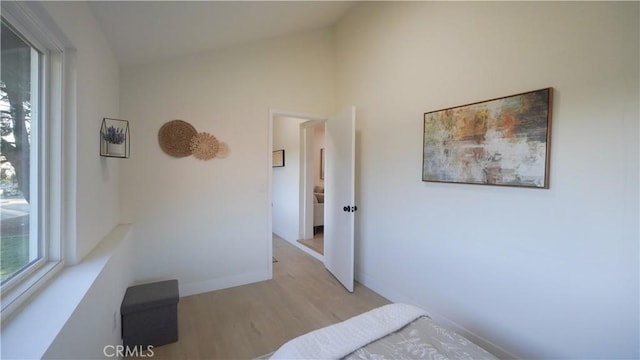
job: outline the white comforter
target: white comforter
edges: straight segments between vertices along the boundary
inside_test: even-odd
[[[286,343],[273,354],[271,359],[339,359],[366,345],[400,329],[421,316],[428,315],[425,311],[417,307],[405,304],[389,304],[354,317],[346,321],[313,331],[298,337]]]

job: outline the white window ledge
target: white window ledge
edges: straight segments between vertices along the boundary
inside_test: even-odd
[[[2,324],[1,341],[1,358],[6,359],[38,359],[42,358],[72,315],[96,280],[104,270],[109,261],[120,245],[129,235],[132,225],[117,225],[80,264],[65,268],[36,294],[7,321]]]

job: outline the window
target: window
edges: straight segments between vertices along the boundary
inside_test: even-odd
[[[64,129],[62,117],[64,107],[62,99],[71,97],[64,86],[63,75],[66,61],[60,44],[55,34],[38,15],[32,11],[28,3],[14,2],[2,2],[1,33],[0,124],[0,282],[2,315],[3,319],[61,267],[61,242],[65,212],[62,204],[65,194],[62,182],[64,171],[62,158],[63,150],[62,136]]]
[[[1,48],[0,109],[1,113],[0,126],[1,143],[0,148],[0,209],[1,215],[0,238],[0,277],[3,287],[23,271],[43,258],[43,238],[39,233],[39,218],[38,199],[40,186],[38,168],[40,158],[38,153],[41,106],[42,64],[43,52],[26,41],[2,18],[1,37]]]

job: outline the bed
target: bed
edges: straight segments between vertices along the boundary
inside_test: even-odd
[[[304,334],[286,343],[271,355],[270,359],[343,359],[352,360],[377,359],[498,359],[493,355],[461,336],[436,324],[424,310],[407,304],[390,304],[372,310],[342,322]]]

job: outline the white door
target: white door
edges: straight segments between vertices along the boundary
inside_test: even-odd
[[[324,260],[325,266],[343,285],[348,291],[353,292],[354,282],[354,220],[356,207],[354,190],[355,184],[355,106],[348,110],[327,120],[326,124],[325,197],[325,211]]]

